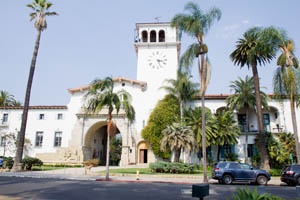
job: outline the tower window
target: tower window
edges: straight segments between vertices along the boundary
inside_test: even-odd
[[[142,31],[142,41],[144,42],[148,42],[148,35],[147,31]]]
[[[150,42],[156,42],[156,31],[152,30],[150,33]]]
[[[165,34],[164,30],[160,30],[159,33],[159,42],[165,42]]]

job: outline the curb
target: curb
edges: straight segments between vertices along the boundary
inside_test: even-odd
[[[186,182],[180,182],[164,181],[147,181],[143,180],[145,181],[141,180],[127,180],[111,179],[96,179],[96,181],[107,182],[124,182],[139,183],[161,183],[176,184],[194,184],[196,183]]]

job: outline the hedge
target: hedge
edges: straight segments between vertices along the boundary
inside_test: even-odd
[[[197,168],[197,165],[193,163],[184,163],[174,162],[172,163],[168,162],[158,162],[154,163],[151,163],[150,166],[149,166],[152,172],[165,173],[180,173],[182,174],[187,173],[189,174],[194,173]]]

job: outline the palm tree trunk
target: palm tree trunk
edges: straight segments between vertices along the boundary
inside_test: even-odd
[[[110,154],[110,134],[112,115],[110,111],[108,114],[107,132],[107,148],[106,163],[106,180],[109,180],[109,162],[110,158],[109,160]]]
[[[175,162],[179,162],[180,157],[180,153],[181,149],[177,150],[175,150],[174,161]]]
[[[246,110],[246,129],[245,144],[245,163],[248,163],[248,140],[249,124],[249,107],[247,106],[245,106]]]
[[[180,104],[180,119],[182,123],[183,121],[183,102],[181,99]]]
[[[294,134],[295,144],[296,152],[297,162],[299,165],[300,161],[300,158],[299,145],[298,132],[296,118],[295,110],[294,95],[294,86],[295,85],[291,84],[291,87],[290,102],[291,115],[292,121]]]
[[[206,143],[205,126],[205,92],[203,92],[202,95],[201,99],[202,103],[202,145],[203,161],[203,181],[204,183],[208,183],[207,174],[207,168],[206,151]]]
[[[255,86],[255,90],[256,102],[258,119],[259,137],[259,145],[261,153],[261,165],[260,165],[262,169],[268,170],[270,169],[269,160],[267,153],[265,141],[264,136],[264,129],[263,124],[262,109],[260,91],[259,79],[258,74],[257,67],[256,63],[253,63],[252,66],[253,77]]]
[[[41,34],[41,30],[38,30],[36,39],[35,44],[35,46],[32,58],[30,69],[27,86],[23,111],[22,118],[22,120],[20,132],[18,132],[17,141],[17,148],[16,155],[14,160],[14,164],[12,170],[13,172],[18,171],[21,169],[17,167],[21,165],[20,164],[22,160],[24,144],[26,128],[27,123],[28,111],[29,107],[31,90],[33,79],[38,52],[40,41]]]

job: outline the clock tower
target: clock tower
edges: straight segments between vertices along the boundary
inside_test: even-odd
[[[136,51],[137,59],[137,80],[146,82],[147,86],[145,90],[142,95],[143,103],[142,101],[144,113],[143,120],[147,122],[148,117],[159,100],[163,98],[167,93],[160,87],[166,84],[165,81],[167,79],[176,79],[177,75],[178,64],[180,52],[180,48],[181,44],[178,38],[178,33],[177,29],[171,27],[170,23],[158,22],[156,23],[136,23],[136,34],[134,46]]]

